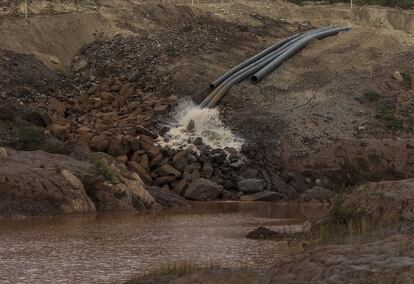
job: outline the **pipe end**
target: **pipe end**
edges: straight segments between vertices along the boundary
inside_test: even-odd
[[[258,77],[256,76],[252,76],[251,79],[251,81],[256,82],[258,81]]]
[[[212,83],[212,84],[209,85],[209,89],[212,90],[214,90],[216,87],[216,85]]]

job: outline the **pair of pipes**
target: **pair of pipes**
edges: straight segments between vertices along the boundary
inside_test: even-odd
[[[234,67],[223,75],[211,83],[210,87],[213,91],[201,102],[200,107],[214,107],[234,84],[239,83],[249,77],[255,82],[258,82],[292,56],[307,45],[312,39],[320,39],[334,35],[340,32],[350,30],[346,27],[333,28],[331,27],[323,27],[300,34],[296,34],[276,43],[238,65]]]

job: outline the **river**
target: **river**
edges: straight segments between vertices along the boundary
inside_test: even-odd
[[[0,283],[107,283],[125,280],[137,273],[146,273],[163,264],[178,262],[194,262],[202,265],[210,263],[218,264],[223,267],[235,268],[246,267],[266,270],[277,259],[290,253],[286,242],[249,240],[245,238],[246,233],[261,225],[273,228],[280,226],[288,227],[293,229],[308,219],[322,217],[325,213],[327,208],[320,205],[306,205],[256,202],[252,203],[230,202],[203,203],[193,203],[191,207],[138,214],[103,214],[84,216],[71,216],[47,218],[37,218],[14,220],[0,220]]]

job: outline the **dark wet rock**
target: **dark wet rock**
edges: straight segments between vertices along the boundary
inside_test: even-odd
[[[280,232],[273,231],[265,227],[261,226],[250,232],[246,235],[246,238],[251,239],[261,240],[278,239],[282,239],[288,237],[286,234],[278,233]]]
[[[298,173],[292,170],[286,169],[282,172],[282,175],[281,175],[285,182],[288,183],[295,188],[298,193],[300,193],[307,189],[307,185],[306,185],[304,177]]]
[[[184,194],[184,197],[188,199],[199,200],[214,200],[218,198],[220,196],[222,189],[218,184],[209,180],[202,178],[200,178],[195,181],[189,185]]]
[[[256,193],[264,190],[266,186],[266,181],[262,179],[253,178],[251,179],[244,179],[236,183],[239,190],[246,194]]]
[[[188,204],[186,200],[184,198],[177,194],[167,189],[151,186],[153,187],[147,187],[147,190],[156,201],[159,204],[163,207],[169,208],[174,207],[178,207],[187,206]]]
[[[173,165],[176,169],[180,171],[184,171],[184,170],[188,164],[188,160],[189,152],[185,150],[186,151],[181,151],[176,153],[173,158]]]
[[[267,191],[262,191],[254,194],[244,195],[240,197],[240,200],[243,201],[277,201],[281,199],[282,197],[282,195],[281,194],[277,192]]]
[[[253,168],[247,168],[246,170],[242,171],[241,176],[247,179],[253,178],[257,178],[258,176],[258,170]]]
[[[174,181],[177,178],[174,176],[164,176],[160,177],[157,177],[154,182],[156,184],[154,185],[162,186],[170,183]]]
[[[188,179],[184,177],[174,186],[173,190],[176,194],[183,195],[185,191],[189,184]]]
[[[299,197],[299,195],[294,187],[289,184],[286,183],[283,178],[282,178],[278,175],[276,173],[272,173],[271,176],[272,187],[272,191],[278,192],[279,193],[286,197],[287,199],[291,200],[295,199]]]
[[[334,192],[325,188],[319,186],[315,186],[315,187],[305,190],[300,196],[300,201],[305,202],[315,201],[323,203],[328,202],[326,203],[331,203],[335,196]]]
[[[186,131],[189,132],[193,132],[195,128],[195,124],[194,120],[191,119],[187,125],[186,127]]]
[[[212,166],[211,167],[211,163],[207,162],[206,163],[205,162],[201,171],[201,175],[203,178],[210,179],[212,176],[214,172],[214,170]]]
[[[166,164],[164,165],[158,169],[159,174],[162,176],[172,176],[170,175],[177,177],[181,177],[182,173],[173,167],[167,164]]]

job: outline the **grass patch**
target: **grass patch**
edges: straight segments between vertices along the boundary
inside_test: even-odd
[[[398,130],[404,130],[404,128],[403,121],[395,117],[394,109],[390,107],[386,106],[383,106],[380,111],[379,118],[383,120],[385,122],[385,126],[391,130],[397,131]]]
[[[408,89],[412,89],[413,85],[412,87],[412,79],[410,73],[406,72],[402,72],[401,74],[403,78],[403,79],[402,83],[404,87]]]
[[[328,214],[328,218],[330,222],[330,223],[338,225],[346,224],[351,214],[346,210],[343,207],[343,201],[342,194],[337,194],[330,210]]]
[[[98,160],[96,161],[95,162],[96,174],[98,178],[104,181],[110,182],[111,183],[115,183],[116,181],[116,176],[114,172],[103,164],[102,161]]]
[[[28,127],[22,128],[19,132],[19,141],[20,147],[24,148],[27,150],[38,150],[41,146],[45,140],[44,135],[44,130],[38,127],[30,126],[32,127]]]
[[[167,55],[171,57],[177,57],[179,54],[178,49],[174,48],[175,47],[169,47],[171,48],[167,48],[166,51]]]
[[[249,31],[249,27],[244,25],[242,25],[238,27],[239,31],[242,32],[248,32]]]
[[[380,97],[380,96],[377,92],[373,91],[369,91],[364,94],[365,99],[370,102],[375,102],[379,101]]]
[[[61,77],[65,78],[67,77],[67,73],[62,69],[56,69],[55,71],[57,74],[58,75]]]

